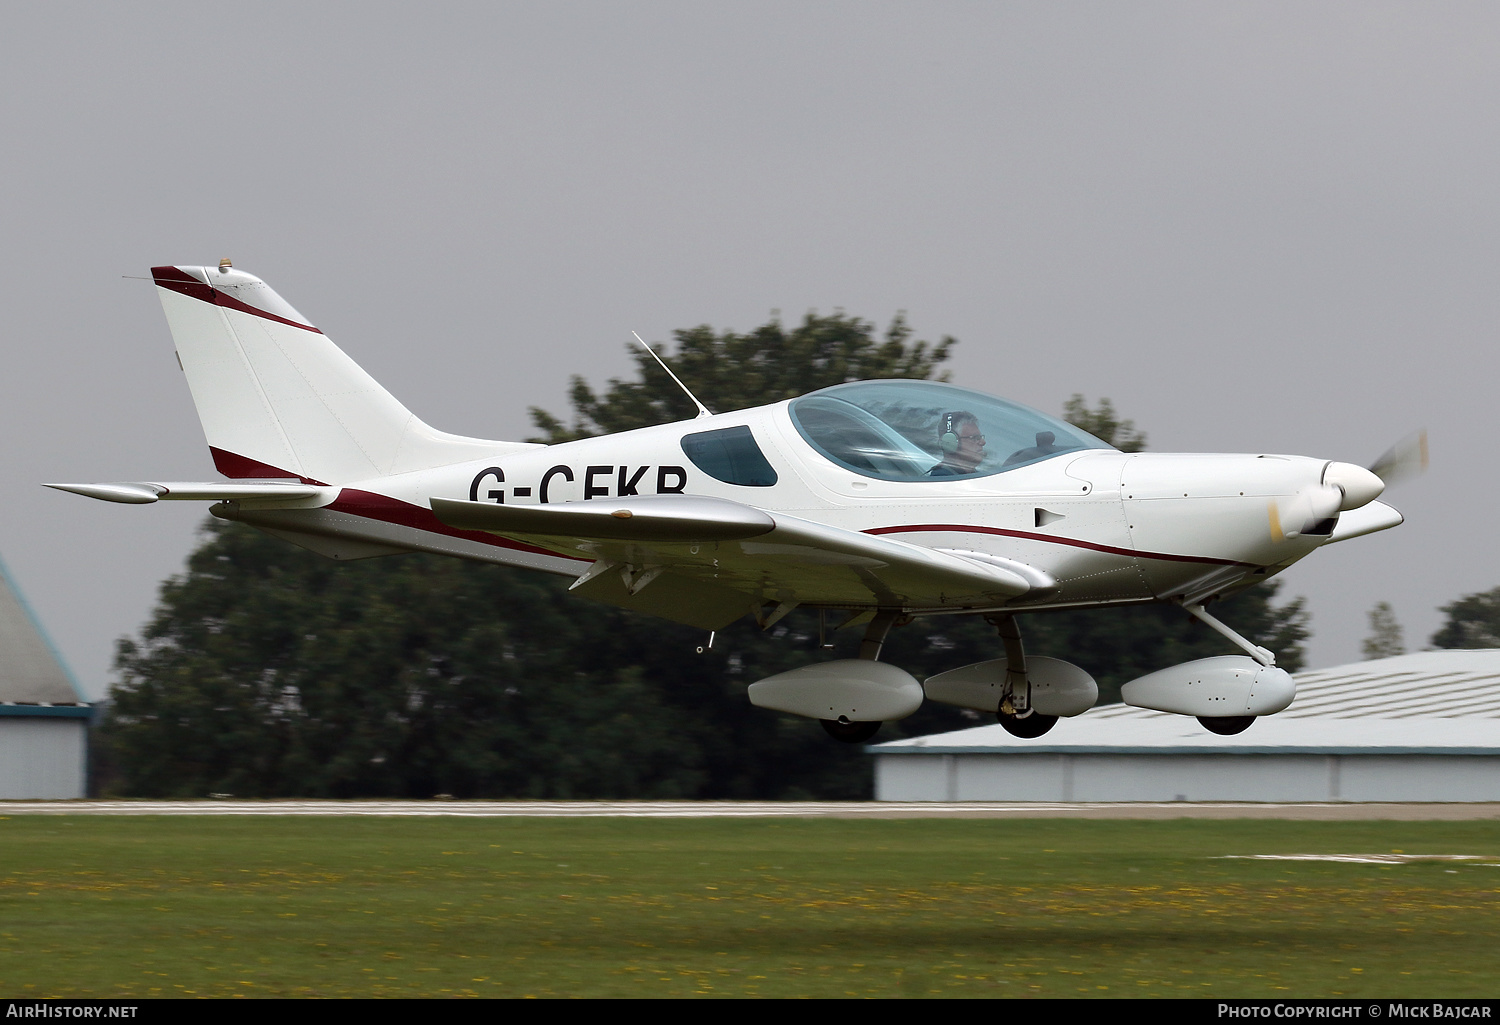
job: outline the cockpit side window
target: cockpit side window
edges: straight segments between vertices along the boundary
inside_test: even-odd
[[[722,482],[741,486],[768,487],[777,484],[778,476],[757,444],[748,426],[738,426],[686,435],[681,440],[682,449],[690,461],[699,469]]]
[[[924,451],[910,442],[888,424],[860,407],[840,399],[814,395],[798,400],[795,421],[802,434],[827,457],[849,469],[879,479],[913,479],[921,476],[925,467],[933,461]]]

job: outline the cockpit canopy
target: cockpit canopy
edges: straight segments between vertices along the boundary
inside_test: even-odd
[[[955,386],[926,381],[890,380],[849,383],[819,390],[791,401],[789,408],[792,421],[803,438],[824,457],[857,474],[888,481],[917,481],[980,478],[1034,463],[1065,453],[1113,447],[1066,422],[1025,406]],[[983,435],[982,456],[971,439],[960,445],[957,439],[978,433]]]

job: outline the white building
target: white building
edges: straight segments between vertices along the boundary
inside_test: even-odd
[[[1013,737],[997,724],[871,746],[876,762],[876,799],[888,801],[1346,801],[1500,801],[1500,649],[1424,652],[1298,674],[1296,701],[1284,712],[1261,718],[1244,733],[1228,737],[1209,733],[1193,718],[1116,705],[1097,708],[1073,719],[1061,719],[1049,733],[1033,741]]]
[[[5,571],[0,564],[0,799],[55,799],[84,797],[87,785],[87,730],[92,711]]]

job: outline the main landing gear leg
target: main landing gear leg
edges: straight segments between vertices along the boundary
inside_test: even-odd
[[[858,657],[865,660],[878,661],[886,638],[892,628],[896,623],[901,614],[898,610],[881,610],[869,623],[862,641]]]
[[[860,647],[859,658],[877,662],[887,636],[901,615],[900,610],[880,610],[869,624]],[[872,738],[880,729],[881,721],[851,721],[842,717],[836,720],[823,719],[819,721],[826,732],[835,739],[848,743],[862,743]]]
[[[1057,717],[1036,712],[1031,705],[1031,687],[1026,668],[1026,657],[1018,627],[1012,614],[990,618],[1004,644],[1006,653],[1007,677],[997,716],[999,722],[1008,733],[1021,738],[1033,739],[1047,733],[1057,721]]]

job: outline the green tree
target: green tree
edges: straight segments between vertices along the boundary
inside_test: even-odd
[[[1386,658],[1405,654],[1403,631],[1389,602],[1380,601],[1367,613],[1371,634],[1362,642],[1362,654],[1364,659],[1369,660]]]
[[[1110,399],[1102,397],[1094,408],[1090,409],[1082,393],[1075,393],[1064,403],[1063,418],[1123,452],[1139,452],[1146,448],[1146,433],[1137,430],[1133,421],[1119,418]]]
[[[859,748],[830,741],[814,723],[753,708],[744,693],[752,681],[818,660],[854,657],[860,630],[841,631],[822,649],[817,613],[796,611],[763,633],[747,618],[720,632],[713,650],[699,655],[702,632],[576,598],[559,578],[423,554],[335,563],[233,523],[211,521],[184,574],[165,582],[155,614],[137,639],[120,642],[111,712],[101,734],[121,793],[133,795],[498,796],[541,798],[862,798],[871,794],[870,762]],[[934,377],[955,343],[917,343],[899,316],[880,338],[868,322],[840,314],[808,317],[790,332],[776,320],[743,336],[702,327],[679,333],[672,366],[709,407],[725,412],[855,378]],[[1023,616],[1028,651],[1072,660],[1097,676],[1104,701],[1117,700],[1121,682],[1174,663],[1234,649],[1175,606],[1144,606]],[[637,381],[612,381],[602,395],[575,378],[569,422],[537,409],[533,421],[552,442],[690,417],[695,409],[648,355],[639,353]],[[885,657],[920,677],[1003,654],[993,628],[977,618],[935,617],[893,631]],[[1302,601],[1272,605],[1275,584],[1251,589],[1215,609],[1226,621],[1297,669],[1307,629]],[[979,714],[928,703],[915,716],[881,728],[881,741],[989,722]],[[1092,410],[1078,396],[1065,411],[1093,433],[1139,449],[1145,438],[1104,399]]]
[[[1462,649],[1500,647],[1500,587],[1489,591],[1468,595],[1439,609],[1447,615],[1446,623],[1430,638],[1434,647]]]
[[[938,344],[912,340],[912,331],[902,314],[896,315],[880,339],[872,323],[838,312],[825,317],[809,312],[798,327],[788,330],[777,317],[749,333],[717,332],[709,325],[674,332],[678,349],[668,357],[674,373],[716,414],[792,398],[816,389],[857,380],[908,378],[947,380],[947,375],[933,373],[948,357],[955,340],[945,336]],[[692,418],[698,410],[649,354],[634,346],[631,351],[637,370],[637,380],[611,379],[602,397],[580,376],[572,376],[569,394],[573,409],[570,422],[534,406],[530,414],[541,435],[533,440],[552,444]]]
[[[858,748],[831,742],[816,726],[749,706],[745,688],[758,679],[817,660],[854,655],[858,631],[845,631],[832,651],[818,649],[817,618],[793,615],[765,633],[747,619],[721,632],[712,651],[696,654],[704,636],[697,630],[578,599],[567,592],[567,580],[423,554],[338,564],[233,523],[210,521],[185,573],[166,582],[154,617],[138,639],[121,642],[105,740],[118,773],[114,792],[134,796],[432,796],[707,798],[855,798],[869,795],[869,762]],[[889,732],[890,738],[959,727],[967,722],[959,711],[934,706]],[[910,661],[920,671],[937,671],[933,658],[918,651]]]

